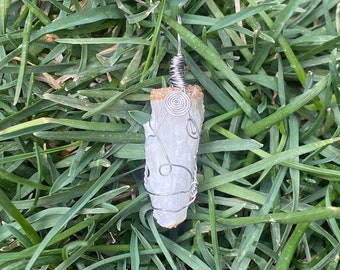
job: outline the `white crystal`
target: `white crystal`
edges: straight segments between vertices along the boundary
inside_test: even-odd
[[[173,228],[186,219],[188,206],[195,199],[197,187],[196,173],[197,174],[196,156],[199,144],[199,139],[204,117],[203,93],[200,87],[196,85],[188,85],[184,91],[179,89],[168,88],[154,89],[150,96],[152,110],[151,119],[144,126],[146,139],[145,146],[146,163],[144,183],[146,189],[149,193],[153,209],[153,215],[160,226],[168,228]]]

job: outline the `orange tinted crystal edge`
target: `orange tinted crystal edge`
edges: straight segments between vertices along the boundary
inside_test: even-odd
[[[180,91],[180,89],[179,88],[175,88],[167,87],[165,88],[153,89],[151,92],[150,96],[150,100],[153,101],[159,100],[163,100],[167,94],[168,93],[171,91]],[[199,99],[203,98],[203,92],[199,85],[187,85],[186,88],[186,92],[189,97],[193,99]]]

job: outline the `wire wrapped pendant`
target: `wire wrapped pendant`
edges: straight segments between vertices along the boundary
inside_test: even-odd
[[[153,209],[153,215],[160,226],[168,228],[176,227],[180,223],[186,219],[187,211],[189,204],[195,200],[197,189],[197,182],[196,175],[197,171],[196,156],[198,150],[200,134],[204,117],[203,94],[201,88],[197,85],[188,85],[184,91],[178,88],[164,88],[152,90],[150,97],[152,112],[150,121],[144,124],[146,140],[145,145],[146,164],[144,182],[145,187],[150,196]]]
[[[178,34],[178,53],[171,59],[169,88],[153,89],[150,96],[150,100],[152,112],[150,120],[144,124],[145,135],[146,139],[145,144],[145,152],[146,162],[144,180],[144,185],[150,197],[153,210],[153,215],[160,226],[168,228],[175,227],[186,219],[188,206],[195,200],[197,191],[197,171],[196,156],[198,149],[200,135],[204,117],[203,93],[201,89],[198,85],[190,85],[186,86],[184,78],[184,58],[181,51],[181,40]],[[178,23],[181,23],[181,17],[178,17]]]

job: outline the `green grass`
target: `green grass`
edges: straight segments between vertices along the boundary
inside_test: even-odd
[[[132,1],[113,0],[93,1],[0,1],[0,270],[56,269],[196,269],[325,269],[330,270],[339,268],[340,238],[339,218],[340,168],[340,91],[339,61],[340,57],[340,11],[338,0],[242,1],[240,13],[235,14],[235,1],[212,0]],[[143,187],[144,160],[142,123],[150,112],[149,92],[167,83],[170,59],[177,51],[177,32],[181,35],[186,63],[186,82],[200,84],[204,90],[206,111],[198,159],[199,190],[196,201],[190,206],[187,220],[176,228],[169,230],[158,227],[153,218],[148,196]],[[177,24],[177,13],[182,14],[182,25]]]

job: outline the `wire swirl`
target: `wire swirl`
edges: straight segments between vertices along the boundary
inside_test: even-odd
[[[191,108],[191,102],[190,98],[185,92],[181,91],[170,91],[166,96],[164,102],[165,107],[168,113],[174,116],[182,116],[189,112]]]

